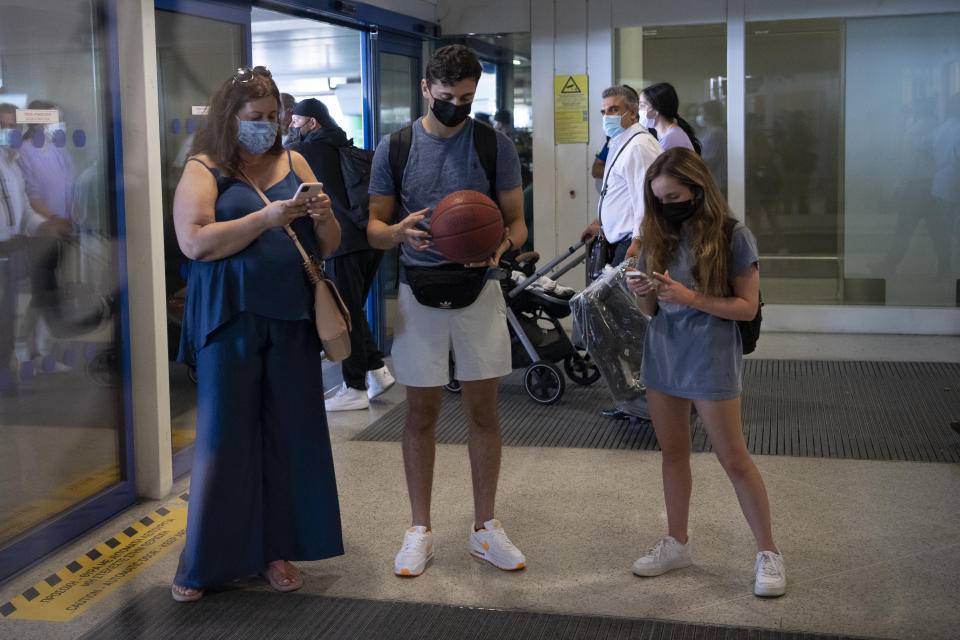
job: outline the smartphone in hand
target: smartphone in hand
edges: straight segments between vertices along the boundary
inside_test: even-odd
[[[308,200],[312,197],[320,195],[323,193],[323,184],[319,182],[307,182],[301,184],[294,197],[295,200],[300,201],[304,201]]]

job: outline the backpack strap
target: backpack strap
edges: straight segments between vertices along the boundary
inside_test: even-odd
[[[494,200],[496,200],[496,181],[498,146],[496,131],[484,123],[474,120],[473,125],[473,142],[482,166],[487,177]]]
[[[389,161],[396,195],[399,207],[402,185],[402,181],[412,144],[413,125],[411,124],[391,134],[389,141]]]

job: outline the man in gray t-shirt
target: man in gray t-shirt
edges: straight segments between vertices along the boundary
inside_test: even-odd
[[[461,44],[439,48],[429,59],[420,89],[430,108],[426,116],[413,122],[409,150],[400,186],[394,183],[389,136],[380,141],[374,157],[370,185],[370,218],[367,230],[370,246],[386,250],[401,244],[401,279],[397,302],[399,316],[394,330],[393,363],[397,380],[406,386],[408,407],[403,443],[404,465],[413,518],[393,567],[396,575],[413,576],[422,574],[435,552],[430,516],[436,428],[444,385],[448,380],[449,351],[454,353],[457,380],[461,381],[463,409],[468,421],[475,513],[469,541],[471,553],[506,571],[524,568],[526,557],[510,542],[494,512],[501,453],[497,400],[498,380],[512,369],[503,295],[497,281],[487,280],[473,304],[452,310],[422,304],[413,294],[407,280],[407,269],[436,267],[451,264],[432,246],[428,228],[432,209],[445,195],[468,188],[493,196],[502,210],[505,234],[497,250],[481,266],[495,267],[504,251],[522,246],[526,239],[519,162],[514,146],[502,133],[496,133],[495,185],[491,185],[475,144],[474,127],[486,126],[467,118],[483,68],[473,52]]]

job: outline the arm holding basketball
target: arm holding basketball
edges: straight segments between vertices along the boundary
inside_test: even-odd
[[[429,233],[415,228],[416,224],[424,218],[429,209],[425,209],[408,215],[399,223],[391,224],[395,208],[395,196],[370,194],[370,216],[367,228],[368,243],[376,249],[388,250],[400,244],[406,244],[415,250],[425,250],[429,245]]]
[[[504,222],[504,237],[494,254],[486,262],[469,264],[465,266],[472,267],[485,266],[494,267],[498,266],[501,257],[508,249],[522,246],[526,241],[528,233],[523,214],[523,195],[521,186],[504,191],[498,191],[497,195]]]

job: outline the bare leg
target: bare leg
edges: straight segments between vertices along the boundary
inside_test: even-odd
[[[692,477],[690,465],[691,442],[690,433],[690,400],[668,395],[652,389],[647,389],[647,399],[658,442],[662,452],[662,477],[667,515],[669,535],[682,544],[688,543],[687,534],[690,498],[692,489]]]
[[[469,428],[468,444],[471,466],[474,497],[475,519],[475,529],[494,517],[495,502],[501,459],[501,434],[498,416],[497,399],[499,378],[462,382],[462,401]]]
[[[440,409],[443,387],[411,387],[407,386],[407,413],[402,445],[405,473],[412,513],[412,526],[422,525],[431,530],[430,510],[435,454],[435,428]]]
[[[756,540],[759,550],[778,551],[773,541],[769,501],[762,478],[747,449],[742,431],[740,396],[734,399],[718,401],[695,401],[696,408],[704,424],[717,457],[732,482],[742,510]]]

